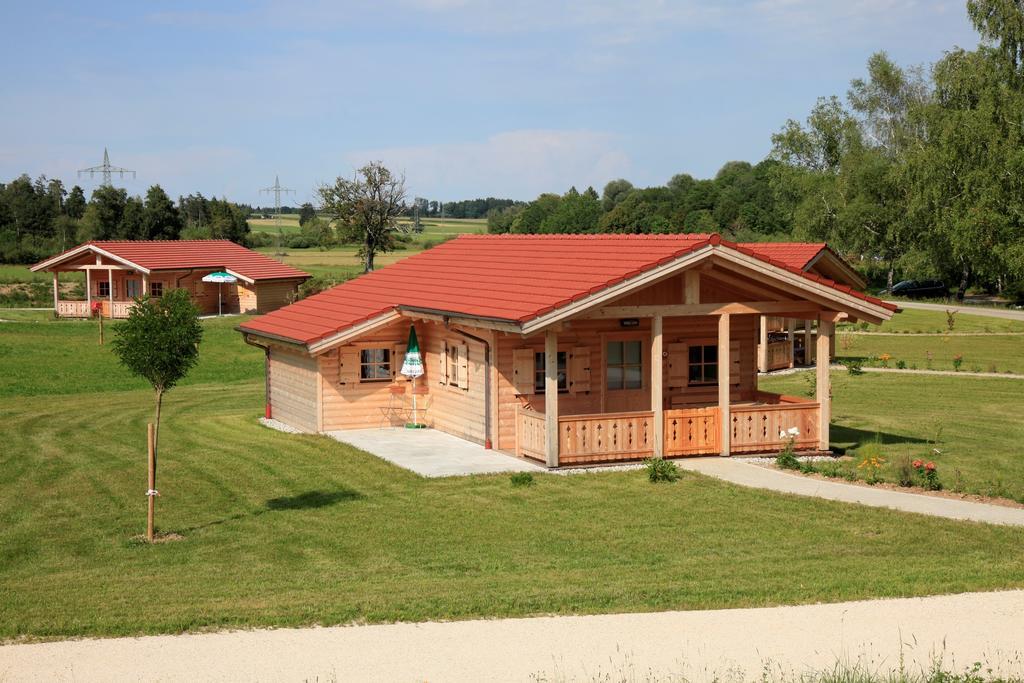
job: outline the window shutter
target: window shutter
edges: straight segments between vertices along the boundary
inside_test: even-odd
[[[339,383],[347,385],[353,385],[359,382],[359,350],[354,347],[346,346],[339,349],[339,368],[338,379]]]
[[[688,344],[684,342],[666,344],[667,356],[667,363],[666,363],[668,378],[667,385],[671,388],[688,386],[689,370],[688,372],[689,357]]]
[[[465,343],[459,343],[457,346],[458,372],[459,388],[468,392],[469,376],[468,345]]]
[[[740,343],[737,341],[730,341],[730,384],[739,384],[741,380],[740,373]]]
[[[448,370],[448,359],[449,347],[447,341],[442,341],[439,348],[438,369],[438,380],[440,384],[447,385],[449,381]]]
[[[401,374],[400,371],[403,363],[406,350],[406,344],[396,344],[391,351],[391,374],[394,381],[407,381],[409,378]]]
[[[513,374],[512,381],[515,393],[522,395],[530,395],[534,394],[534,389],[535,377],[534,373],[535,367],[535,351],[529,348],[513,349]]]
[[[589,392],[591,389],[591,372],[590,351],[590,347],[574,347],[571,352],[571,356],[569,360],[569,392],[574,393]]]

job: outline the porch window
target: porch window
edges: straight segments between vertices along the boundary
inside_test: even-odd
[[[97,281],[97,296],[102,297],[109,297],[111,294],[111,283],[108,281]]]
[[[690,345],[689,350],[689,385],[717,385],[718,351],[717,345]]]
[[[163,282],[159,281],[150,282],[150,296],[156,298],[162,297],[163,293]]]
[[[126,294],[129,299],[135,299],[141,296],[141,280],[130,279],[125,281],[126,287]]]
[[[535,352],[534,377],[534,394],[545,394],[546,365],[544,352]],[[568,392],[567,364],[567,352],[561,351],[557,353],[557,385],[559,394]]]
[[[360,381],[389,381],[392,379],[391,368],[391,350],[388,348],[367,348],[360,351]]]
[[[613,341],[607,343],[607,355],[606,372],[607,386],[608,390],[637,389],[642,389],[642,346],[639,340]]]

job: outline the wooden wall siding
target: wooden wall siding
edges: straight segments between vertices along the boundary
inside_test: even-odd
[[[356,343],[326,352],[318,357],[319,369],[322,379],[323,427],[325,431],[389,426],[385,414],[389,405],[402,410],[411,410],[411,385],[403,395],[395,396],[389,391],[394,382],[411,384],[398,373],[409,332],[410,322],[401,321],[359,339]],[[421,409],[420,420],[429,426],[481,444],[485,440],[484,411],[485,369],[483,344],[466,339],[436,323],[417,321],[415,325],[422,354],[425,374],[417,380],[417,384],[428,392],[416,398]],[[393,382],[341,382],[339,360],[343,355],[358,360],[358,349],[378,345],[393,348]],[[443,385],[437,370],[446,344],[466,343],[466,389]]]
[[[589,350],[590,391],[559,393],[559,411],[561,416],[610,412],[630,412],[650,410],[649,374],[650,370],[650,319],[640,319],[640,328],[622,329],[616,319],[573,320],[559,335],[559,351]],[[498,336],[495,353],[497,376],[497,420],[498,436],[494,447],[511,451],[515,448],[516,406],[522,406],[540,412],[544,411],[544,394],[518,394],[515,385],[515,351],[520,348],[542,353],[544,347],[543,334],[522,339],[509,335]],[[606,341],[626,337],[642,338],[644,371],[643,388],[635,391],[611,391],[606,388],[605,363]],[[739,383],[730,385],[731,401],[751,400],[757,390],[756,361],[758,315],[733,315],[731,329],[731,339],[738,344],[739,362],[738,375]],[[717,339],[717,316],[664,318],[663,331],[666,348],[674,342],[715,344]],[[665,407],[697,406],[717,403],[717,388],[713,386],[684,386],[670,376],[669,363],[665,363]]]
[[[272,347],[269,362],[271,407],[273,418],[298,429],[309,432],[316,432],[318,427],[317,364],[313,357],[303,354],[291,352],[278,347]]]
[[[717,407],[705,407],[665,411],[665,453],[666,457],[716,454],[720,452],[719,437],[721,431],[719,425],[720,415]]]
[[[653,414],[650,410],[625,413],[566,416],[559,416],[559,466],[648,458],[653,455],[654,429]]]
[[[546,458],[546,426],[544,414],[520,407],[516,409],[517,421],[517,427],[515,451],[516,455],[529,457],[544,462]]]
[[[247,296],[242,299],[241,304],[243,312],[250,309],[257,310],[261,313],[268,313],[284,306],[291,302],[300,283],[299,279],[282,281],[260,282],[255,285],[255,291],[251,298]]]

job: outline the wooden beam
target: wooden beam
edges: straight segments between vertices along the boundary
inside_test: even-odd
[[[809,319],[804,319],[804,365],[809,366],[811,365],[815,356],[813,344],[813,334],[812,325],[813,321]]]
[[[449,315],[443,312],[431,311],[404,306],[398,306],[397,310],[399,314],[412,319],[418,319],[442,324],[459,325],[468,327],[513,333],[521,333],[521,327],[514,323],[454,314]]]
[[[732,314],[796,313],[817,312],[821,307],[813,302],[793,300],[789,301],[759,301],[724,303],[667,305],[607,306],[585,317],[594,318],[622,318],[663,316],[668,317],[697,316]]]
[[[86,271],[95,270],[121,270],[128,271],[137,270],[136,268],[113,264],[86,264],[84,265],[75,266],[71,268],[73,269]]]
[[[768,372],[768,363],[767,359],[768,349],[768,341],[767,316],[761,315],[759,318],[759,339],[757,352],[758,354],[757,363],[758,371],[762,373]]]
[[[684,272],[684,303],[689,305],[700,304],[700,275],[699,271],[690,269]]]
[[[112,320],[114,316],[114,289],[115,289],[113,277],[113,272],[114,268],[110,267],[108,270],[108,289],[110,309],[109,316]]]
[[[835,325],[823,315],[823,318],[819,318],[816,361],[816,398],[819,404],[819,450],[824,451],[829,450],[830,439],[829,428],[831,416],[831,396],[829,368],[830,364],[829,348],[834,332]]]
[[[730,316],[727,312],[719,316],[718,333],[718,398],[720,422],[720,454],[725,457],[730,455],[731,420],[730,407],[730,370],[731,366],[730,349]]]
[[[86,271],[86,282],[85,287],[87,300],[87,316],[92,316],[91,297],[91,271]]]
[[[545,332],[545,416],[546,438],[546,463],[548,467],[557,467],[559,463],[558,403],[558,366],[557,361],[558,339],[558,332],[553,330]]]
[[[53,296],[54,312],[57,313],[59,306],[59,276],[56,270],[52,272],[53,278]]]
[[[786,318],[787,338],[790,348],[789,367],[791,368],[795,367],[795,342],[796,322],[796,318]]]
[[[664,425],[663,368],[663,320],[661,315],[655,315],[652,320],[651,351],[651,408],[653,412],[654,427],[653,458],[662,458],[664,454]]]
[[[787,293],[769,288],[760,283],[753,282],[731,275],[726,271],[719,269],[715,269],[711,263],[707,263],[702,271],[702,275],[716,285],[723,287],[740,294],[740,298],[746,298],[752,300],[757,298],[772,297],[779,299],[784,299],[788,297]]]

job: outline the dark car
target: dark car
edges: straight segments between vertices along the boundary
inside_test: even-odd
[[[906,280],[898,283],[892,287],[891,294],[911,298],[944,298],[948,297],[948,288],[943,282],[936,280]]]

